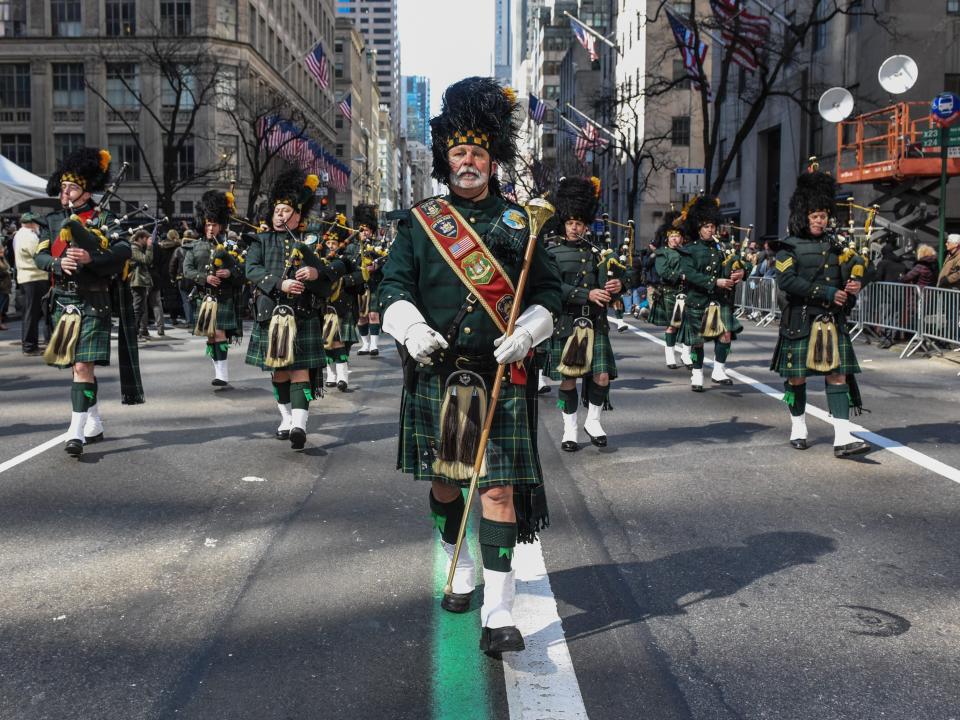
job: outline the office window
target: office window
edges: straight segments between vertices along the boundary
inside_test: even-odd
[[[16,164],[29,171],[32,171],[32,148],[30,134],[0,134],[0,153]]]
[[[141,180],[141,159],[139,150],[132,136],[128,134],[109,134],[108,139],[108,146],[113,159],[113,165],[118,169],[123,162],[128,163],[126,178],[130,180]]]
[[[84,68],[83,63],[53,63],[52,68],[53,92],[53,107],[57,109],[72,109],[76,110],[83,109],[85,104],[84,91]]]
[[[337,62],[334,66],[334,78],[342,78],[344,73],[343,72],[343,62]]]
[[[340,129],[343,127],[343,116],[339,113],[335,118],[335,128]]]
[[[216,21],[217,35],[224,38],[233,40],[237,40],[237,0],[218,0],[216,11]]]
[[[21,37],[26,35],[26,0],[0,0],[0,37]]]
[[[816,13],[816,18],[818,22],[812,29],[812,40],[813,44],[812,49],[815,52],[821,50],[826,47],[827,41],[827,23],[823,21],[825,10],[825,4],[821,3],[817,8]]]
[[[167,35],[182,36],[190,35],[192,31],[192,10],[190,0],[160,0],[160,20],[161,32]]]
[[[128,110],[138,108],[139,104],[140,85],[139,80],[139,66],[135,63],[106,63],[106,95],[108,104],[117,110]]]
[[[220,179],[226,182],[240,182],[240,159],[239,138],[234,135],[220,135],[218,138],[218,153],[219,159],[222,164],[220,175]]]
[[[19,63],[15,64],[0,64],[0,109],[31,109],[30,72],[30,65],[26,63]]]
[[[672,145],[677,146],[690,146],[690,116],[672,117],[671,138]]]
[[[56,133],[54,136],[54,152],[56,165],[60,166],[64,158],[72,152],[77,149],[84,146],[85,142],[85,135],[82,133]]]
[[[949,14],[960,15],[960,0],[946,0],[946,12]]]
[[[847,34],[853,33],[859,30],[861,26],[862,20],[863,2],[862,0],[850,0],[848,7],[848,12],[850,13],[847,17]]]
[[[238,90],[238,69],[234,66],[227,66],[220,68],[216,78],[216,104],[219,109],[227,111],[232,111],[236,109],[236,101]]]
[[[136,29],[136,0],[105,0],[105,35],[114,37],[135,35]]]
[[[680,89],[686,89],[690,87],[690,79],[683,61],[674,59],[672,63],[672,67],[673,75],[672,79],[675,84],[674,87]]]
[[[180,202],[180,211],[181,215],[190,216],[194,215],[194,202],[189,200],[185,200]]]
[[[181,66],[172,78],[162,79],[162,88],[161,99],[163,108],[172,108],[178,105],[178,93],[179,95],[179,109],[184,110],[191,110],[195,104],[196,78],[188,68]]]
[[[184,144],[178,149],[176,161],[176,176],[178,181],[181,182],[188,180],[195,175],[195,151],[193,138],[186,138]]]
[[[66,37],[79,37],[82,33],[81,10],[81,0],[51,0],[51,28],[53,36]]]

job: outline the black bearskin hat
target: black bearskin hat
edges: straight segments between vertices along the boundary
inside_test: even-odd
[[[492,160],[501,165],[512,165],[518,154],[517,146],[519,129],[515,116],[517,101],[512,89],[503,87],[494,78],[474,76],[457,82],[447,88],[443,94],[441,113],[430,120],[433,158],[432,177],[441,183],[449,184],[450,167],[447,158],[448,150],[457,145],[470,144],[482,147],[489,152]],[[491,189],[499,193],[499,183],[495,174],[491,174]]]
[[[359,229],[362,224],[375,233],[378,228],[377,206],[370,204],[361,204],[354,207],[353,216],[354,226]]]
[[[665,247],[668,231],[680,232],[682,236],[683,231],[678,222],[681,217],[681,213],[674,210],[671,210],[664,215],[662,224],[656,229],[654,237],[654,244],[658,247]]]
[[[788,229],[791,235],[803,237],[808,234],[808,215],[816,211],[826,211],[829,218],[833,218],[836,211],[835,203],[837,191],[836,180],[830,175],[820,171],[804,172],[798,178],[796,188],[790,200],[790,217],[788,225]]]
[[[233,210],[233,197],[231,193],[218,190],[209,190],[202,195],[198,204],[195,222],[198,232],[203,233],[205,223],[209,220],[221,226],[225,231]]]
[[[315,175],[306,175],[300,170],[296,168],[288,168],[280,173],[272,186],[269,201],[271,214],[276,204],[285,204],[290,206],[305,219],[312,208],[316,199],[315,192],[319,184],[319,178]]]
[[[598,204],[595,192],[595,185],[591,178],[583,177],[569,177],[560,179],[558,186],[555,199],[556,216],[562,224],[570,219],[580,220],[588,225],[593,224]]]
[[[46,189],[49,196],[53,197],[59,195],[61,183],[65,181],[72,182],[80,186],[87,192],[94,193],[102,191],[108,183],[111,158],[109,151],[90,147],[81,147],[66,156],[61,163],[59,168],[50,176]]]
[[[695,198],[682,213],[683,218],[681,229],[685,236],[691,241],[698,239],[701,226],[708,224],[714,224],[718,229],[722,221],[722,217],[719,207],[719,199],[713,196],[702,195]]]

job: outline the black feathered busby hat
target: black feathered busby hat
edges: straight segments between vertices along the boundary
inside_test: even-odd
[[[110,153],[106,150],[89,147],[83,147],[75,150],[65,157],[58,168],[49,178],[46,190],[48,195],[52,197],[59,195],[61,182],[71,182],[81,187],[87,192],[93,193],[102,191],[108,183],[111,158]]]
[[[658,247],[665,247],[668,232],[674,232],[683,235],[683,230],[679,225],[678,221],[681,217],[681,213],[672,209],[664,215],[663,221],[655,232],[654,239],[654,244]]]
[[[203,232],[204,225],[208,221],[218,224],[225,230],[234,208],[233,197],[231,193],[218,190],[209,190],[202,195],[198,204],[195,221],[198,232]]]
[[[723,218],[719,208],[719,199],[709,195],[700,195],[691,201],[681,214],[682,220],[681,230],[691,242],[699,238],[699,230],[703,225],[712,224],[719,228]]]
[[[377,206],[370,204],[361,204],[354,207],[353,216],[354,226],[359,229],[361,225],[368,227],[371,231],[376,232],[378,228]]]
[[[596,187],[591,178],[583,177],[564,177],[559,181],[555,198],[556,216],[561,223],[571,219],[579,220],[589,225],[594,221],[598,205],[596,194]]]
[[[306,175],[297,168],[288,168],[280,173],[272,186],[269,201],[271,214],[276,205],[283,204],[290,206],[305,219],[315,203],[315,193],[319,183],[319,178],[315,175]]]
[[[433,158],[432,177],[441,183],[449,184],[450,167],[447,158],[448,150],[458,145],[476,145],[488,151],[493,161],[501,165],[511,165],[518,155],[517,147],[519,128],[515,115],[517,104],[516,96],[512,89],[503,87],[494,78],[474,76],[457,82],[447,88],[443,95],[441,113],[430,120]],[[499,193],[499,181],[491,174],[491,189]]]
[[[816,170],[801,174],[798,178],[796,188],[790,199],[790,216],[788,227],[790,235],[805,237],[809,231],[808,215],[817,211],[826,211],[829,218],[834,218],[836,211],[836,204],[837,185],[835,180],[830,174]]]

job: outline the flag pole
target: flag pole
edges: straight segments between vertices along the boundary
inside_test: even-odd
[[[575,22],[586,31],[618,52],[620,52],[619,47],[614,43],[588,25],[584,23],[564,9],[563,14],[565,15]]]
[[[606,128],[575,107],[567,101],[566,106],[582,117],[612,139],[617,140],[616,136]]]
[[[322,42],[322,38],[319,38],[316,42],[311,45],[308,50],[295,55],[294,59],[283,68],[279,73],[282,77],[292,67],[303,59],[306,54],[312,51]]]

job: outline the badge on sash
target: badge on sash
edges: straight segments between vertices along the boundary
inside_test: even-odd
[[[526,228],[526,221],[522,213],[514,209],[507,209],[502,216],[502,220],[510,229],[519,230]]]

